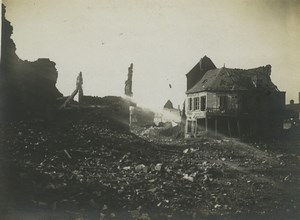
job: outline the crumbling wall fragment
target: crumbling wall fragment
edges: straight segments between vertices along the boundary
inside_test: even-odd
[[[63,96],[56,87],[56,83],[58,75],[57,71],[55,67],[55,62],[51,61],[47,58],[39,59],[33,62],[24,61],[19,58],[16,53],[16,46],[11,37],[13,32],[13,28],[9,21],[5,17],[5,6],[2,4],[2,27],[1,50],[0,81],[0,114],[3,119],[13,119],[26,118],[31,116],[44,115],[49,105],[53,105],[58,97]]]
[[[133,96],[132,88],[132,84],[133,68],[133,64],[131,63],[130,67],[128,69],[128,77],[126,81],[125,82],[125,95],[131,97]]]

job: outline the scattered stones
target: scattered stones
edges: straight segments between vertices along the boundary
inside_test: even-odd
[[[194,182],[194,177],[187,175],[189,174],[184,174],[183,177],[183,179],[190,181],[190,182]]]
[[[135,169],[137,171],[147,173],[148,171],[148,167],[143,164],[140,164],[136,166]]]
[[[154,169],[157,171],[161,171],[162,167],[162,163],[158,163],[158,165],[157,163]]]

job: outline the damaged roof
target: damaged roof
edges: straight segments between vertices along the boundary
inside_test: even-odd
[[[272,82],[270,77],[271,73],[271,65],[250,69],[237,69],[225,68],[225,67],[217,69],[213,69],[206,72],[199,82],[195,84],[192,88],[187,91],[186,94],[189,94],[204,91],[238,91],[255,90],[253,89],[259,90],[266,89],[270,91],[278,91],[278,88]]]

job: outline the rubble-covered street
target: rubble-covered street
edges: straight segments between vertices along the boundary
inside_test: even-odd
[[[78,120],[62,119],[50,122],[44,121],[31,121],[13,122],[2,127],[1,145],[6,147],[8,156],[3,163],[8,193],[6,201],[6,209],[1,210],[8,219],[67,219],[93,219],[297,219],[299,215],[299,154],[299,140],[264,144],[260,143],[244,144],[235,139],[208,137],[188,140],[157,136],[153,137],[146,132],[138,132],[139,136],[124,129],[119,129],[100,115],[93,113],[93,122],[87,115]]]

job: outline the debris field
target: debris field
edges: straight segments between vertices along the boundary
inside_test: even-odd
[[[20,207],[29,213],[35,211],[48,212],[51,217],[57,213],[67,213],[70,219],[296,219],[299,215],[299,141],[266,143],[243,143],[237,140],[223,137],[206,137],[188,140],[165,137],[152,137],[146,132],[131,132],[112,123],[94,110],[92,119],[88,115],[77,120],[62,119],[49,122],[41,120],[14,122],[3,126],[1,130],[1,144],[7,148],[7,155],[5,168],[9,190],[9,197],[6,204],[8,216],[17,216]]]

